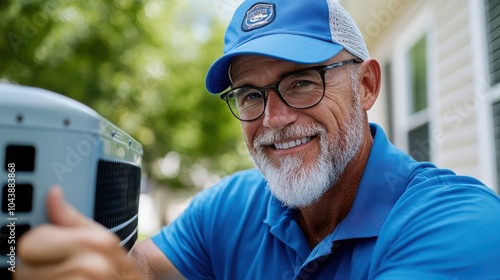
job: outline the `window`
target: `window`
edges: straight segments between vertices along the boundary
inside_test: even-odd
[[[420,126],[409,131],[409,147],[410,155],[418,161],[430,161],[430,156],[429,152],[430,148],[429,144],[428,125],[428,121]]]
[[[410,102],[409,106],[410,118],[410,127],[408,133],[408,140],[409,154],[419,161],[430,161],[429,128],[429,123],[427,111],[428,104],[427,103],[427,63],[426,42],[425,35],[410,48],[408,53],[409,71],[409,86]]]
[[[495,142],[494,140],[495,145],[496,159],[496,164],[497,182],[497,186],[500,186],[500,133],[500,101],[498,101],[493,104],[493,111],[492,109],[493,115],[494,135]]]
[[[426,61],[426,50],[425,37],[423,37],[411,48],[409,54],[410,64],[411,108],[411,113],[415,113],[427,108],[427,96]]]
[[[489,67],[491,84],[492,86],[500,83],[500,1],[496,0],[486,0],[486,23],[487,39],[489,60]]]

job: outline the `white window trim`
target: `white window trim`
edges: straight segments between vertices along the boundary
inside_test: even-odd
[[[412,20],[405,25],[396,38],[394,46],[395,51],[392,57],[393,77],[394,117],[394,144],[406,151],[409,151],[408,138],[408,134],[410,130],[419,126],[427,122],[429,123],[429,148],[430,160],[435,161],[434,144],[432,140],[432,134],[434,122],[437,118],[433,118],[437,101],[433,97],[435,90],[435,80],[433,79],[434,63],[437,61],[431,58],[434,56],[432,47],[433,43],[433,31],[430,25],[428,18],[432,11],[426,4],[412,18]],[[427,75],[427,108],[416,113],[411,113],[410,89],[409,72],[409,66],[408,54],[411,48],[424,36],[426,37]]]

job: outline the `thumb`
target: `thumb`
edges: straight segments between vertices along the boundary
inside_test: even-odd
[[[64,200],[63,191],[60,186],[54,186],[49,190],[46,201],[47,205],[47,214],[50,222],[56,225],[72,227],[91,225],[95,223],[94,222],[82,214]]]

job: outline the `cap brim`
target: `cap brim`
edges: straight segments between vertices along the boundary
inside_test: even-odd
[[[301,64],[315,64],[325,61],[338,54],[344,47],[330,42],[320,40],[306,36],[287,34],[274,34],[272,35],[259,37],[251,40],[229,51],[213,63],[207,72],[206,83],[207,90],[212,93],[219,93],[230,86],[230,81],[228,71],[232,58],[242,55],[260,55]]]

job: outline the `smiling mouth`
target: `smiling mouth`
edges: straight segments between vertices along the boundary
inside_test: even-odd
[[[274,146],[276,149],[280,150],[292,148],[306,143],[310,141],[313,138],[311,137],[304,137],[302,138],[286,142],[280,143],[275,143]]]

